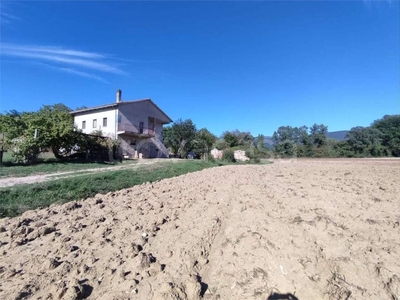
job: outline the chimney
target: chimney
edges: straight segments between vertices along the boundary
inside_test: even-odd
[[[122,92],[119,88],[116,92],[116,101],[117,103],[121,102],[121,98]]]

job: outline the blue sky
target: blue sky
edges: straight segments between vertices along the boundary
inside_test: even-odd
[[[271,135],[280,125],[298,126],[324,122],[330,131],[349,129],[357,125],[366,126],[384,114],[399,114],[399,55],[399,1],[315,1],[197,2],[69,1],[1,2],[1,69],[0,112],[15,109],[21,111],[37,110],[44,104],[63,103],[72,108],[105,104],[115,101],[115,90],[121,88],[123,101],[151,97],[173,120],[191,118],[198,128],[206,127],[219,136],[223,131],[237,129],[257,134]]]

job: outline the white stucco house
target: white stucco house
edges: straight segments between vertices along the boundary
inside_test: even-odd
[[[141,157],[145,158],[168,157],[169,152],[162,142],[162,137],[163,125],[172,122],[171,118],[164,112],[149,98],[136,100],[122,101],[121,97],[122,93],[121,90],[117,90],[115,102],[109,104],[88,108],[76,110],[70,113],[74,116],[75,125],[84,133],[89,134],[97,130],[101,130],[104,136],[120,140],[120,152],[126,158],[137,158]]]

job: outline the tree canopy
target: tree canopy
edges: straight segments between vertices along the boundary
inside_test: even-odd
[[[208,155],[211,150],[213,145],[217,139],[215,135],[211,133],[208,129],[204,128],[201,128],[196,134],[195,138],[192,143],[193,143],[193,149],[200,157],[207,158]]]
[[[381,142],[383,149],[389,153],[386,154],[399,157],[400,155],[400,115],[385,115],[382,119],[377,120],[372,123],[371,128],[379,130],[382,134],[382,140]]]
[[[227,131],[223,132],[222,137],[222,138],[226,143],[229,147],[242,146],[248,146],[252,144],[254,139],[250,132],[243,132],[236,129],[237,130],[231,131]]]
[[[59,149],[64,148],[66,149],[72,147],[75,140],[73,137],[75,133],[73,119],[69,108],[62,104],[56,104],[43,106],[38,112],[18,112],[14,110],[0,115],[0,132],[4,132],[4,144],[11,150],[16,161],[34,162],[41,150],[45,148],[51,148],[56,157],[60,157]]]
[[[339,141],[328,138],[328,127],[323,124],[314,124],[310,127],[304,126],[299,127],[281,126],[274,132],[272,138],[274,142],[273,151],[276,155],[286,157],[353,157],[376,156],[400,156],[400,115],[385,115],[382,119],[375,120],[369,127],[354,127],[348,132],[345,141]],[[14,159],[19,162],[33,162],[42,150],[51,149],[56,157],[60,158],[77,144],[84,150],[89,148],[109,149],[118,145],[116,141],[106,141],[101,138],[97,139],[84,138],[80,131],[75,128],[71,109],[63,104],[59,103],[52,105],[45,105],[36,112],[21,112],[12,110],[0,115],[0,142],[3,147],[13,152]],[[242,148],[253,158],[271,153],[264,146],[265,136],[261,134],[254,138],[250,132],[237,130],[225,131],[219,139],[206,128],[198,130],[191,119],[179,119],[171,125],[163,129],[163,137],[164,143],[177,157],[186,158],[189,152],[193,151],[200,157],[206,158],[213,146],[219,149]]]
[[[166,146],[171,148],[172,152],[176,155],[182,158],[185,158],[189,152],[193,149],[193,140],[195,139],[197,130],[195,125],[190,118],[186,120],[179,119],[170,126],[163,129],[163,136],[164,142]]]

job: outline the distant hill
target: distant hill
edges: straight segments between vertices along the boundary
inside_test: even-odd
[[[267,149],[271,149],[274,144],[274,141],[271,136],[267,136],[266,138],[265,136],[264,143],[264,147],[269,148]]]
[[[350,131],[346,130],[342,130],[344,131],[340,131],[328,132],[327,135],[328,138],[333,139],[340,141],[342,141],[346,139],[346,134]]]

